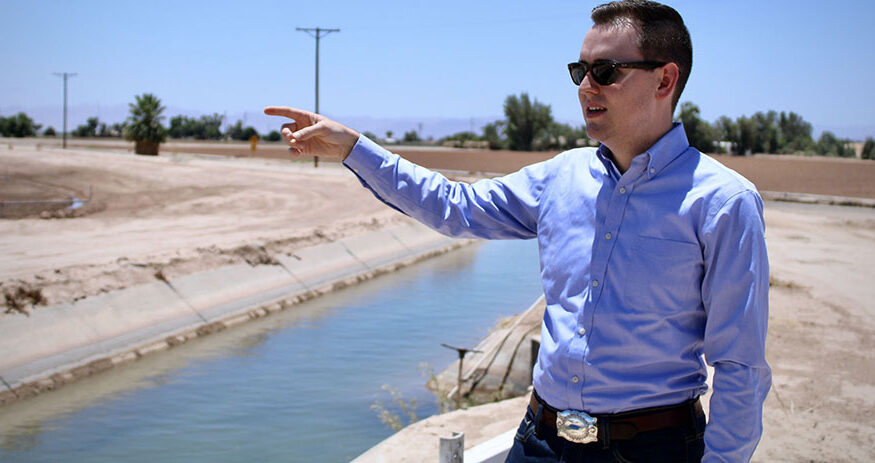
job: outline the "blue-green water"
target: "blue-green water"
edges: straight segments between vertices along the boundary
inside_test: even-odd
[[[148,462],[347,461],[392,434],[370,408],[378,399],[395,413],[399,411],[382,387],[385,383],[400,391],[405,399],[416,398],[420,418],[438,412],[435,397],[424,388],[419,364],[426,362],[439,372],[456,358],[456,353],[440,347],[440,343],[473,347],[501,317],[523,311],[540,295],[536,242],[499,241],[474,245],[309,302],[255,322],[203,338],[44,395],[0,409],[0,462]]]

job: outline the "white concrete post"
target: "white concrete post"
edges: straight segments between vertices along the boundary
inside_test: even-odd
[[[452,437],[448,438],[440,437],[439,457],[439,463],[463,463],[464,455],[464,433],[458,433],[454,432]]]

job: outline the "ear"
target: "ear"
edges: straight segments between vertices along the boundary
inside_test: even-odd
[[[657,99],[671,98],[673,95],[679,79],[679,69],[676,63],[671,62],[665,65],[657,71],[660,78],[656,92]]]

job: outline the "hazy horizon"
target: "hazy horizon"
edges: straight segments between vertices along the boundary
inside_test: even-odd
[[[462,117],[381,117],[362,115],[325,114],[362,132],[369,131],[381,137],[390,129],[396,137],[402,137],[405,131],[416,130],[422,139],[430,137],[436,139],[463,131],[470,130],[480,134],[485,124],[505,118],[500,109],[492,116]],[[113,105],[91,105],[85,104],[68,107],[68,131],[72,132],[78,125],[84,125],[88,117],[98,117],[100,122],[110,124],[122,122],[127,118],[129,112],[127,103]],[[42,125],[41,130],[51,125],[60,135],[62,126],[62,105],[33,107],[12,107],[8,110],[0,106],[0,116],[8,117],[23,111],[37,123]],[[244,126],[252,126],[263,135],[279,128],[282,120],[262,117],[260,108],[252,111],[229,113],[218,112],[224,116],[223,129],[239,120],[243,121]],[[813,124],[813,135],[815,139],[824,131],[830,131],[839,137],[859,141],[875,136],[875,126],[846,126]],[[174,107],[166,105],[164,125],[168,127],[170,118],[176,116],[198,117],[215,113]],[[556,120],[577,127],[584,124],[582,115],[579,120]],[[53,120],[57,123],[46,123]]]

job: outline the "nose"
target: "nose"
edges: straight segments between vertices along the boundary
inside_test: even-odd
[[[587,72],[578,87],[578,92],[581,94],[597,94],[600,89],[599,84],[593,80],[591,72]]]

